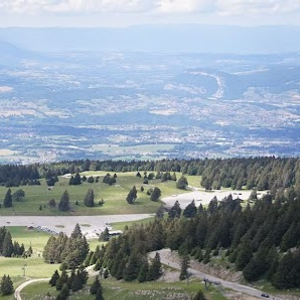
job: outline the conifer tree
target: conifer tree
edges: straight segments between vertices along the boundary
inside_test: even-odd
[[[195,205],[195,201],[193,199],[192,202],[188,205],[187,206],[184,210],[183,212],[183,216],[187,218],[193,218],[197,213],[197,209]]]
[[[101,289],[102,291],[102,287],[98,276],[96,276],[94,281],[90,289],[90,293],[93,295],[95,295],[97,293],[98,289]]]
[[[89,207],[93,207],[95,206],[94,199],[94,193],[93,189],[89,189],[87,192],[86,196],[85,197],[84,202],[85,206]]]
[[[65,190],[60,200],[58,207],[60,211],[68,211],[70,210],[70,206],[69,201],[70,201],[68,192],[66,191],[68,190]]]
[[[149,271],[149,264],[147,259],[145,259],[143,263],[139,273],[138,278],[137,278],[139,282],[145,282],[150,276],[148,275]]]
[[[12,198],[11,191],[10,187],[7,191],[7,192],[5,196],[3,204],[5,208],[13,207],[12,206]]]
[[[97,291],[95,298],[95,300],[104,300],[102,289],[99,288]]]
[[[69,288],[67,284],[68,283],[64,283],[56,299],[57,300],[66,300],[70,294]]]
[[[155,202],[158,201],[161,195],[161,190],[157,187],[155,187],[152,192],[150,198],[150,200]]]
[[[4,257],[11,257],[14,252],[14,248],[13,246],[12,239],[11,235],[9,231],[7,231],[4,238],[3,243],[3,248],[2,253]]]
[[[49,282],[49,283],[51,286],[55,286],[57,282],[57,281],[60,277],[60,276],[57,270],[56,269],[52,276]]]
[[[184,255],[184,256],[181,261],[181,269],[179,277],[180,280],[184,280],[188,278],[189,259],[189,256],[188,255]]]
[[[0,294],[3,295],[3,296],[12,294],[14,291],[13,284],[11,279],[9,275],[8,276],[4,275],[3,276],[1,280],[0,287]]]

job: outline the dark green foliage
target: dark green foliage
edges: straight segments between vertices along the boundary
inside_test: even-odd
[[[98,289],[95,297],[95,300],[104,300],[103,294],[102,293],[102,289]]]
[[[168,214],[169,219],[180,218],[181,212],[181,210],[180,205],[178,201],[176,201],[173,206],[170,210]]]
[[[85,237],[83,236],[79,225],[77,223],[71,235],[71,237],[67,237],[65,234],[61,233],[57,237],[53,236],[50,237],[44,249],[43,255],[45,262],[50,263],[62,263],[68,268],[74,268],[78,266],[84,262],[89,251],[89,246],[87,242]]]
[[[133,186],[133,187],[129,192],[126,198],[126,200],[129,204],[133,204],[137,197],[137,191],[135,186]]]
[[[69,181],[69,185],[80,185],[82,182],[81,175],[80,177],[79,173],[75,173],[77,174],[73,177],[72,175]]]
[[[156,218],[161,219],[164,217],[164,208],[165,207],[161,206],[157,209],[155,216]]]
[[[191,218],[195,217],[197,213],[197,209],[195,205],[195,201],[193,199],[192,202],[188,205],[187,206],[184,210],[183,212],[183,216],[185,216],[187,218]]]
[[[93,295],[95,295],[100,288],[102,292],[102,287],[98,276],[96,276],[94,281],[90,289],[90,293]]]
[[[139,273],[138,278],[137,278],[139,282],[143,282],[147,281],[147,280],[149,276],[148,273],[149,275],[149,264],[147,259],[145,259],[142,264],[142,266]]]
[[[56,296],[56,300],[66,300],[70,294],[69,288],[67,284],[68,283],[64,283],[57,297]]]
[[[155,187],[152,192],[150,198],[151,201],[156,201],[154,202],[158,201],[161,195],[161,190],[157,187]]]
[[[196,295],[191,299],[194,300],[206,300],[206,298],[203,292],[201,291],[203,290],[199,290]]]
[[[3,247],[2,252],[3,256],[7,257],[11,257],[14,252],[14,247],[12,241],[11,235],[9,231],[6,231],[3,242]]]
[[[102,231],[99,237],[100,242],[101,241],[105,241],[104,242],[109,240],[110,237],[108,228],[106,226],[104,230],[105,231]]]
[[[155,255],[154,259],[152,261],[151,265],[150,265],[148,274],[147,279],[149,281],[155,280],[159,279],[162,275],[162,267],[160,259],[160,256],[158,252]]]
[[[3,276],[1,280],[0,287],[0,294],[3,295],[3,296],[12,294],[14,291],[14,289],[12,281],[9,275],[8,276],[4,275]]]
[[[70,210],[70,206],[69,202],[70,200],[69,195],[67,191],[68,190],[65,190],[60,200],[58,207],[60,211],[68,211]]]
[[[49,282],[49,283],[51,286],[55,286],[57,282],[57,281],[60,277],[60,276],[57,270],[56,269]]]
[[[142,261],[140,255],[135,252],[133,252],[130,256],[128,262],[128,263],[124,271],[124,280],[127,281],[131,281],[135,280],[138,277],[140,269],[142,265]]]
[[[21,189],[18,190],[12,194],[12,200],[15,201],[21,201],[23,200],[25,196],[25,192]]]
[[[182,175],[178,180],[176,184],[176,187],[179,189],[183,189],[183,190],[187,189],[188,183],[187,179],[186,177]]]
[[[85,206],[89,207],[93,207],[95,206],[94,199],[94,193],[93,189],[89,189],[87,192],[86,196],[85,197],[84,202]]]
[[[188,278],[189,274],[188,275],[189,262],[190,260],[188,255],[184,255],[181,261],[181,269],[179,277],[180,280],[184,280]]]
[[[12,206],[12,198],[11,191],[10,187],[7,191],[7,192],[5,196],[3,204],[5,208],[13,207]]]
[[[67,285],[69,277],[67,273],[66,274],[66,270],[63,270],[62,273],[58,279],[57,279],[55,287],[56,287],[56,290],[60,291],[62,289],[64,285]],[[69,288],[68,289],[69,291]]]
[[[56,206],[56,201],[54,199],[50,199],[52,200],[49,200],[48,204],[50,208],[55,208]]]

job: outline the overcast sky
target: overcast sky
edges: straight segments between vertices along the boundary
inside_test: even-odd
[[[0,27],[16,26],[39,27],[59,26],[70,27],[125,27],[138,24],[179,23],[231,24],[244,26],[265,25],[300,25],[300,0],[0,0]]]

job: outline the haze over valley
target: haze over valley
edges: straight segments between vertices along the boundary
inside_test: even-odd
[[[113,51],[95,50],[87,41],[87,50],[78,49],[85,44],[73,42],[73,49],[67,41],[58,43],[62,49],[50,50],[41,41],[39,50],[35,43],[31,44],[20,37],[24,30],[30,36],[38,37],[42,30],[18,29],[1,29],[0,34],[3,40],[0,44],[0,121],[2,129],[0,133],[0,161],[23,163],[39,161],[52,161],[81,158],[104,159],[142,159],[216,157],[278,155],[291,156],[299,154],[299,138],[300,104],[299,83],[300,58],[298,53],[231,54],[217,53],[181,52],[175,47],[173,52],[142,52],[133,47],[128,51]],[[45,28],[45,36],[51,36],[51,30]]]

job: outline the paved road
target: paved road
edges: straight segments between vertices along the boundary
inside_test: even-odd
[[[194,276],[199,278],[206,279],[212,282],[217,282],[223,286],[230,289],[252,296],[264,299],[266,299],[260,296],[264,292],[245,285],[241,285],[241,284],[223,280],[217,277],[209,275],[194,269],[189,268],[189,272]],[[167,258],[168,254],[170,254],[170,249],[165,249],[158,251],[160,255],[161,261],[161,262],[172,267],[180,270],[180,266],[178,263],[171,261]],[[275,296],[271,296],[271,294],[269,299],[276,300],[283,300],[282,298]],[[153,258],[156,252],[152,252],[151,255]]]
[[[154,215],[146,214],[128,214],[126,215],[112,215],[90,216],[1,216],[0,221],[0,226],[33,226],[35,227],[40,226],[44,226],[53,231],[58,232],[62,231],[69,235],[73,230],[76,223],[80,224],[83,234],[87,234],[89,238],[97,237],[96,233],[101,233],[105,228],[107,223],[123,222],[128,221],[134,221],[144,219]]]

